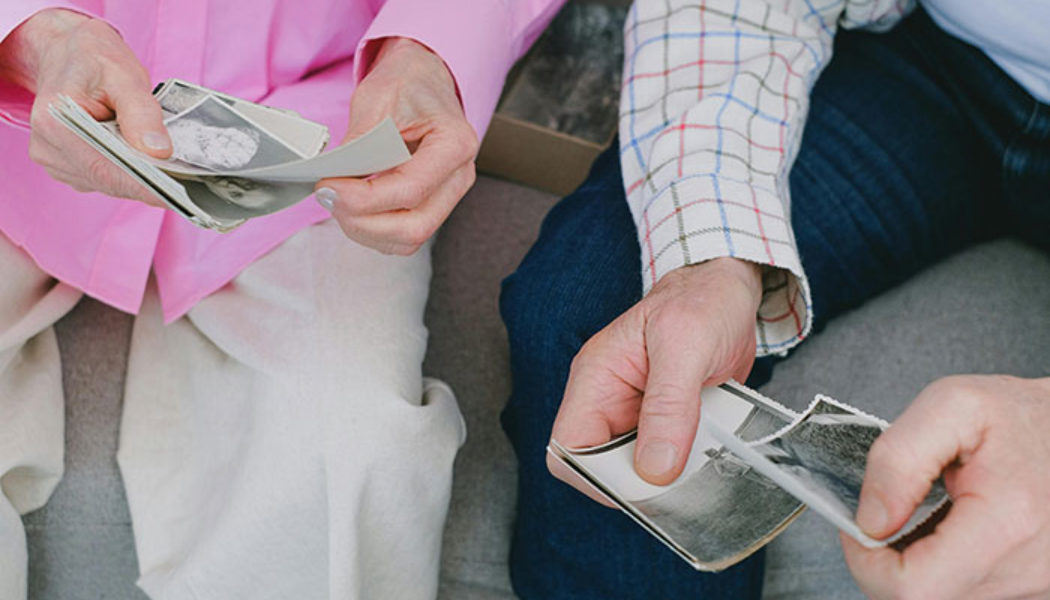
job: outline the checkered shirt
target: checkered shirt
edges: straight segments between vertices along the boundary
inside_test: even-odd
[[[800,142],[810,89],[830,57],[836,27],[888,29],[913,7],[914,0],[636,0],[625,24],[625,61],[620,120],[621,164],[628,201],[639,232],[646,293],[666,272],[719,257],[735,257],[764,265],[764,291],[755,329],[759,355],[785,352],[805,338],[813,321],[811,296],[791,228],[788,175]]]

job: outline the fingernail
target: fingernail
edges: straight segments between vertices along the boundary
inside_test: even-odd
[[[879,535],[884,533],[888,519],[888,513],[883,503],[870,496],[861,499],[856,516],[856,521],[862,530],[870,535]]]
[[[157,132],[147,132],[142,137],[143,144],[149,149],[162,151],[170,149],[171,146],[169,138],[164,134]]]
[[[338,196],[334,189],[326,187],[318,189],[315,193],[315,198],[318,203],[328,211],[332,212],[334,207],[334,203]]]
[[[672,470],[675,466],[678,452],[674,445],[665,441],[648,442],[639,453],[637,469],[650,477],[660,477]]]

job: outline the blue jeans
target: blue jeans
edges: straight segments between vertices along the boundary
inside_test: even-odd
[[[943,32],[920,9],[889,33],[842,32],[837,38],[834,58],[816,84],[800,152],[790,176],[792,219],[802,261],[812,287],[816,330],[832,318],[913,275],[917,271],[974,242],[1003,233],[1016,234],[1050,251],[1050,106],[1038,103],[980,52]],[[524,600],[666,598],[759,598],[764,561],[760,553],[721,574],[699,574],[626,517],[594,503],[547,473],[544,451],[572,361],[583,342],[642,298],[637,231],[626,206],[616,148],[600,156],[583,186],[555,206],[545,220],[539,238],[518,269],[504,284],[500,308],[509,333],[514,390],[501,420],[519,459],[519,500],[511,557],[511,573],[516,593]],[[761,359],[748,382],[757,386],[769,379],[773,359]]]

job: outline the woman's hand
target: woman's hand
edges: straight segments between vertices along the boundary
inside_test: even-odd
[[[48,9],[38,13],[23,23],[0,44],[0,77],[25,88],[36,95],[30,119],[31,133],[29,152],[31,159],[44,167],[53,178],[83,192],[99,192],[113,196],[138,200],[156,206],[164,206],[147,189],[69,131],[48,113],[48,106],[61,94],[69,96],[98,120],[116,119],[124,138],[136,149],[158,158],[167,158],[171,153],[171,142],[163,123],[161,109],[151,94],[151,81],[145,69],[115,30],[104,22],[64,9]]]
[[[389,116],[394,120],[413,153],[409,161],[389,171],[367,179],[343,178],[322,180],[318,185],[316,196],[319,202],[331,211],[349,238],[387,254],[410,255],[420,248],[437,230],[475,181],[474,161],[479,145],[476,134],[464,115],[453,78],[442,60],[422,45],[404,38],[388,38],[383,42],[371,69],[355,92],[351,104],[350,126],[344,142],[358,137]]]

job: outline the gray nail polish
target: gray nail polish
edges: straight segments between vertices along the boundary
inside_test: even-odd
[[[148,148],[154,150],[168,150],[171,146],[168,136],[158,132],[147,132],[142,137],[143,144]]]
[[[315,198],[318,203],[328,211],[331,213],[334,207],[334,203],[338,198],[337,192],[330,188],[324,187],[319,189],[315,193]]]

